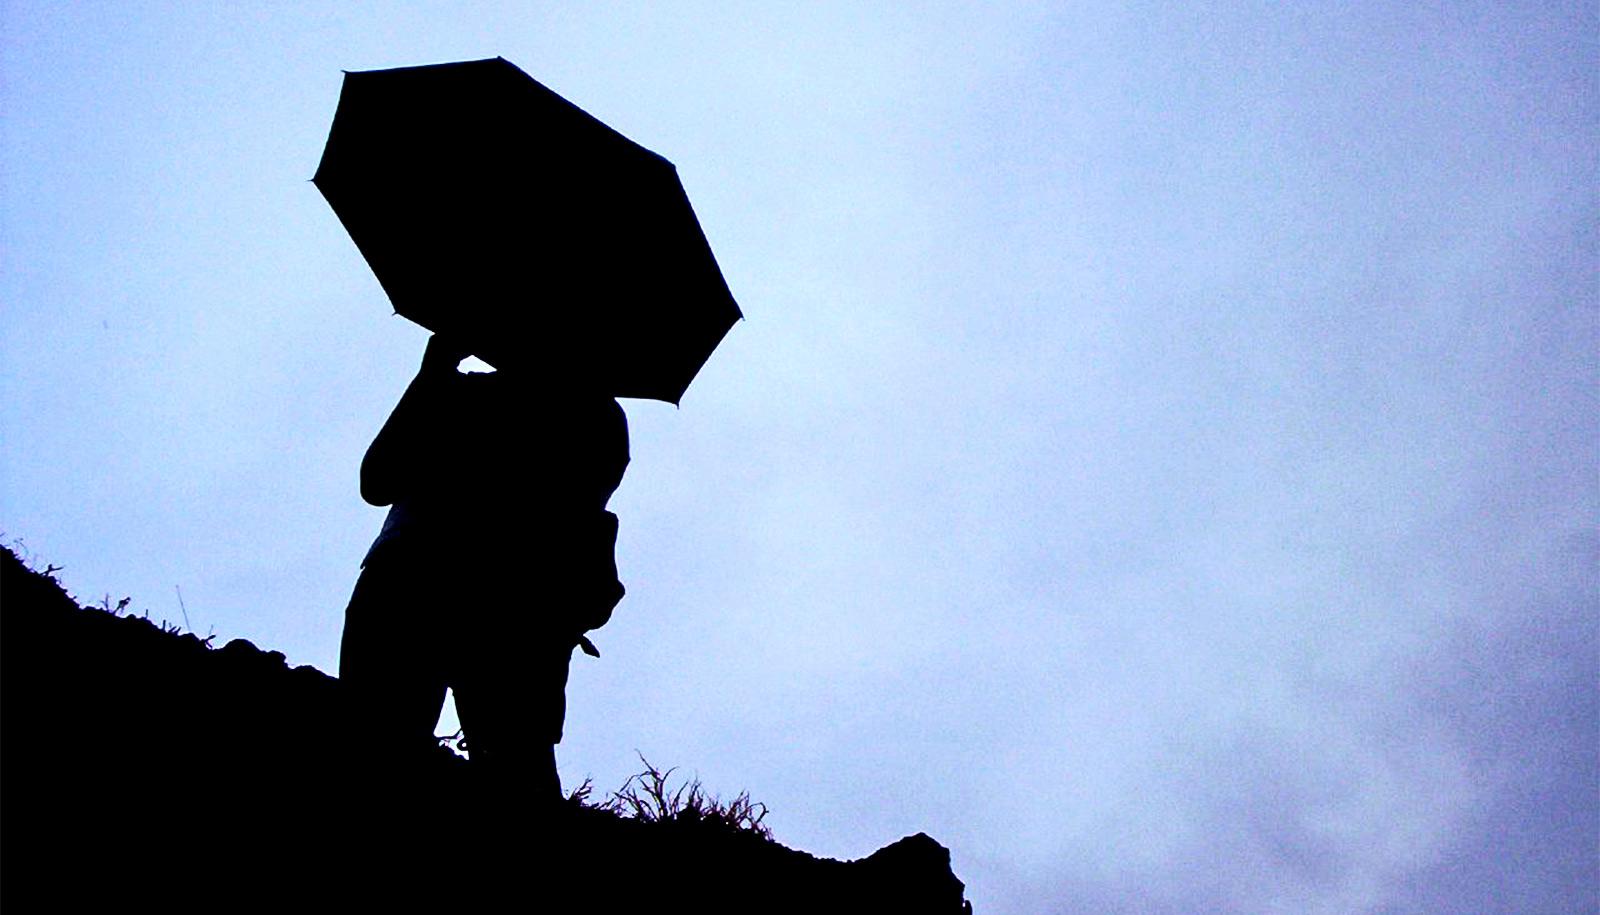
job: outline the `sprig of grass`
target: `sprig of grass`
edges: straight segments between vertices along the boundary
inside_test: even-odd
[[[707,792],[698,778],[682,781],[674,787],[672,780],[676,767],[663,771],[652,764],[640,753],[640,759],[645,771],[632,776],[606,800],[591,805],[592,783],[588,778],[568,795],[569,803],[606,811],[618,816],[648,823],[696,824],[752,834],[766,841],[773,841],[771,830],[763,821],[768,812],[766,805],[752,800],[746,791],[726,802]]]

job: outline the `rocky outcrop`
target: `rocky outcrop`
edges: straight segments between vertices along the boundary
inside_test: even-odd
[[[497,911],[894,912],[959,913],[968,909],[944,848],[924,834],[910,836],[858,861],[837,862],[786,848],[758,833],[695,817],[646,822],[573,802],[537,818],[513,816],[476,782],[471,767],[445,747],[401,773],[376,771],[346,744],[339,681],[308,666],[288,668],[282,656],[238,639],[220,647],[145,619],[77,605],[51,576],[30,570],[7,550],[0,559],[0,901],[9,912],[158,902],[167,910],[228,910],[287,905],[315,911],[477,906]]]

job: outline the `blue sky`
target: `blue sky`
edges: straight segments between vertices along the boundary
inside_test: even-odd
[[[768,803],[779,839],[822,855],[853,858],[919,829],[947,844],[980,912],[1595,911],[1600,804],[1597,290],[1597,13],[1586,4],[671,4],[6,4],[1,9],[0,529],[61,573],[82,601],[127,595],[153,616],[190,623],[334,671],[343,605],[382,514],[358,498],[358,461],[415,368],[426,333],[397,317],[310,178],[340,91],[340,71],[501,55],[676,165],[747,320],[735,327],[677,409],[629,400],[634,462],[614,500],[627,598],[597,640],[605,657],[575,660],[562,777],[618,786],[644,755]]]

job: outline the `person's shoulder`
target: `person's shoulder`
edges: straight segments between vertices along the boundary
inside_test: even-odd
[[[624,409],[617,398],[607,393],[590,391],[582,391],[574,394],[569,401],[573,408],[589,414],[601,414],[620,417],[625,415]]]
[[[625,411],[619,400],[615,398],[607,398],[606,409],[608,415],[613,423],[619,425],[625,432],[627,425],[627,416]]]
[[[609,434],[627,435],[627,417],[624,408],[616,398],[605,394],[586,396],[574,405],[583,418],[581,421],[596,429],[604,429]]]

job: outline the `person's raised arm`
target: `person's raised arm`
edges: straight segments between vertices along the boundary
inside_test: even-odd
[[[438,429],[439,407],[458,364],[468,353],[458,344],[443,335],[435,334],[429,340],[418,372],[365,454],[360,470],[360,486],[363,499],[374,506],[390,505],[405,498],[414,487],[418,472],[427,473],[428,455],[440,446]]]

